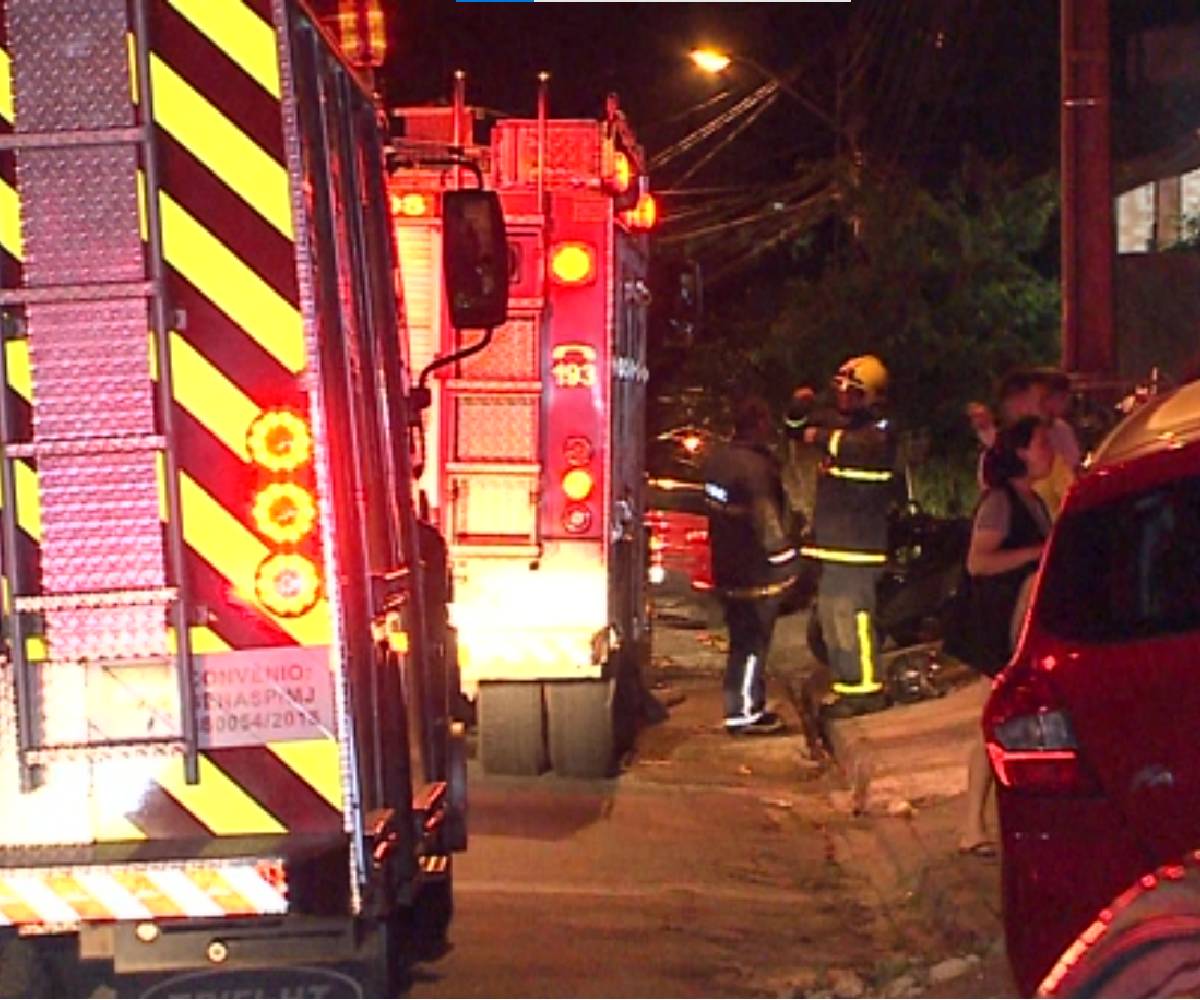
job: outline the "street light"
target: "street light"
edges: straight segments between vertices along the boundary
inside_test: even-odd
[[[750,57],[744,55],[727,53],[713,48],[700,47],[692,50],[689,54],[691,60],[700,70],[714,75],[721,73],[734,63],[739,63],[748,67],[773,84],[813,114],[832,127],[834,126],[833,120],[825,110],[795,89],[787,80]]]
[[[690,58],[703,71],[714,74],[724,71],[732,62],[731,57],[714,49],[706,48],[696,48],[690,54]]]

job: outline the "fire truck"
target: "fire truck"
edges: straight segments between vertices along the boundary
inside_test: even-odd
[[[609,774],[632,729],[643,695],[640,668],[649,651],[644,513],[644,416],[646,381],[647,231],[654,221],[642,152],[614,95],[598,120],[549,118],[547,79],[542,76],[535,119],[503,118],[487,124],[465,101],[465,77],[459,73],[450,106],[394,109],[390,190],[414,361],[430,403],[421,431],[426,459],[420,482],[434,519],[446,535],[453,578],[452,618],[457,631],[464,690],[476,696],[479,758],[488,772],[593,777]],[[444,192],[481,181],[502,199],[509,241],[509,320],[490,340],[450,327],[438,280]],[[474,134],[492,125],[482,143]]]
[[[383,115],[367,84],[299,0],[0,0],[0,386],[0,521],[4,583],[0,724],[0,991],[49,995],[392,995],[401,957],[444,932],[451,910],[452,854],[465,846],[464,727],[451,714],[456,673],[447,619],[444,545],[417,513],[408,436],[411,385],[398,311],[394,240],[386,208]],[[448,295],[478,325],[503,321],[503,222],[495,196],[474,193],[446,205],[480,249],[459,268],[476,282]]]

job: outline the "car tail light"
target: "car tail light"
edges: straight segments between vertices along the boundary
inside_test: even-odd
[[[1071,718],[1053,690],[1049,677],[1054,665],[1054,657],[1045,657],[1039,663],[1021,659],[1001,675],[984,710],[983,727],[988,753],[998,781],[1005,787],[1022,792],[1056,794],[1081,794],[1097,791],[1098,785],[1094,774],[1081,757]]]

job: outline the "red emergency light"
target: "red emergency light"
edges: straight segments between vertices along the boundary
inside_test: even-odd
[[[292,482],[274,482],[261,489],[255,499],[253,514],[256,525],[264,536],[279,544],[290,544],[298,542],[310,533],[316,521],[316,503],[311,493],[299,484]]]
[[[313,608],[321,596],[322,576],[318,565],[306,555],[291,549],[304,543],[313,534],[318,514],[316,497],[304,482],[294,481],[298,473],[302,479],[313,452],[313,437],[307,422],[299,415],[289,410],[267,410],[256,417],[247,430],[247,452],[269,480],[261,484],[252,501],[250,514],[256,528],[271,544],[285,550],[272,552],[262,559],[255,573],[254,594],[265,609],[280,617],[299,617]]]
[[[340,0],[334,20],[340,47],[350,63],[361,68],[374,68],[383,65],[386,54],[386,24],[381,0]]]
[[[390,203],[393,214],[407,218],[414,218],[431,217],[434,213],[434,201],[432,195],[420,192],[406,192],[402,193],[393,193],[390,197]]]
[[[265,559],[258,567],[255,583],[256,595],[263,606],[278,616],[288,618],[301,616],[315,606],[320,594],[320,574],[315,565],[304,556],[294,553],[277,553]]]
[[[631,209],[620,214],[621,219],[629,229],[637,231],[647,231],[655,227],[658,220],[658,208],[657,201],[651,194],[643,192],[639,197],[635,206]]]
[[[270,472],[291,472],[305,465],[310,459],[312,452],[312,438],[307,424],[302,417],[289,410],[266,410],[250,424],[247,434],[247,449],[252,460]]]

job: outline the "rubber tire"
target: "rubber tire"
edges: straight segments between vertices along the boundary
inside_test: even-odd
[[[443,956],[448,948],[448,936],[454,912],[453,873],[453,858],[448,858],[444,876],[423,884],[408,915],[410,934],[408,945],[410,960],[416,962],[433,961]]]
[[[541,685],[536,682],[482,682],[478,693],[479,758],[485,772],[492,774],[526,776],[538,775],[547,769],[545,734],[546,727]]]
[[[546,682],[546,692],[550,761],[554,772],[563,777],[589,779],[609,777],[615,772],[614,685],[612,680],[595,679],[591,680]]]

